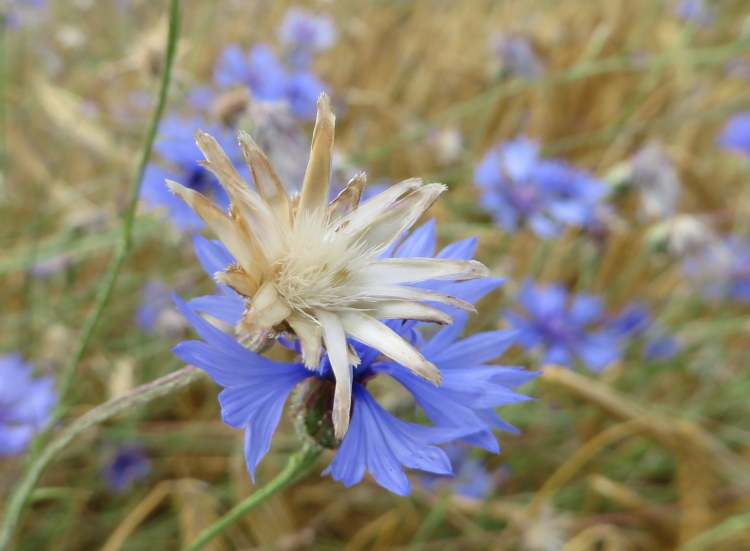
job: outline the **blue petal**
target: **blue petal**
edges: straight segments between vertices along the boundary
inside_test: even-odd
[[[519,295],[519,301],[534,317],[543,319],[549,316],[559,316],[564,313],[567,296],[565,289],[557,285],[552,285],[544,287],[534,287],[532,283],[526,282],[523,286]]]
[[[370,473],[379,485],[399,495],[409,495],[410,483],[403,471],[403,467],[439,474],[448,474],[452,472],[449,459],[444,451],[434,445],[454,435],[455,431],[409,424],[394,417],[379,406],[365,389],[359,385],[353,385],[353,413],[349,429],[332,463],[325,472],[348,487],[360,482],[366,471]]]
[[[232,291],[233,294],[219,295],[211,295],[193,298],[189,302],[190,306],[196,310],[210,315],[217,319],[234,326],[241,320],[245,308],[245,304],[241,297]]]
[[[217,63],[214,78],[215,82],[221,87],[229,87],[240,84],[246,83],[249,69],[247,60],[244,53],[240,47],[235,44],[228,47],[223,51]]]
[[[393,256],[397,258],[422,257],[433,257],[437,241],[436,232],[436,224],[434,218],[430,220],[411,233],[401,244],[397,249]]]
[[[312,73],[305,72],[294,74],[287,80],[285,90],[285,95],[292,114],[297,117],[304,120],[313,120],[316,115],[316,102],[319,95],[326,90],[326,86]]]
[[[570,308],[570,316],[572,321],[579,326],[583,327],[597,321],[601,315],[603,310],[602,300],[598,297],[585,294],[579,294],[574,299]]]
[[[441,250],[437,257],[438,258],[461,260],[468,260],[474,258],[478,243],[478,238],[469,238],[464,240],[455,242],[450,244]]]
[[[608,333],[602,333],[594,335],[588,336],[577,347],[577,352],[586,367],[593,372],[598,373],[602,371],[610,365],[620,359],[621,355],[620,345],[617,338]]]
[[[504,167],[510,178],[517,181],[527,179],[537,163],[539,152],[539,147],[537,143],[532,141],[524,137],[505,143],[502,148]]]
[[[570,367],[572,367],[573,359],[570,350],[565,346],[558,344],[551,346],[546,353],[543,360],[543,364],[549,364]]]
[[[228,267],[236,262],[234,258],[220,241],[212,241],[196,234],[193,240],[194,250],[199,262],[206,273],[212,278],[216,272],[224,271]]]
[[[430,351],[426,358],[440,366],[440,370],[462,368],[468,366],[486,363],[502,355],[512,343],[518,334],[514,331],[495,331],[475,334],[451,345],[434,352]]]
[[[0,457],[18,455],[24,451],[32,439],[34,432],[32,428],[28,426],[10,426],[0,425]]]

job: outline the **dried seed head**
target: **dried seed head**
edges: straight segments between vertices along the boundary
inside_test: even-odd
[[[426,184],[417,179],[401,181],[360,206],[359,202],[365,183],[364,175],[356,175],[333,202],[328,202],[330,183],[335,121],[328,97],[323,93],[318,101],[318,110],[309,161],[298,201],[292,200],[267,158],[248,134],[240,133],[239,142],[251,170],[257,191],[248,187],[212,136],[198,132],[197,142],[205,157],[204,166],[215,174],[231,199],[231,210],[225,214],[202,195],[171,181],[168,187],[181,198],[206,222],[238,262],[216,277],[246,299],[246,310],[236,329],[242,342],[253,343],[290,328],[300,341],[304,364],[311,369],[317,369],[324,345],[337,382],[333,396],[332,419],[336,438],[342,438],[348,427],[350,413],[352,368],[360,361],[347,345],[347,336],[372,347],[427,380],[439,385],[440,375],[436,367],[380,320],[405,319],[449,323],[451,317],[437,308],[421,304],[425,301],[471,310],[471,306],[455,298],[409,285],[428,280],[465,280],[488,276],[487,269],[479,262],[425,258],[380,259],[381,254],[405,232],[410,229],[446,188],[441,184]]]

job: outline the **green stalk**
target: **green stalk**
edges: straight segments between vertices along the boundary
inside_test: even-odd
[[[321,448],[306,443],[302,449],[290,457],[284,469],[272,480],[233,508],[229,512],[199,534],[196,538],[184,551],[197,551],[203,548],[215,538],[224,532],[231,526],[249,512],[260,505],[268,498],[296,482],[309,472],[315,465],[322,452]]]
[[[188,366],[137,388],[122,396],[108,401],[92,409],[74,421],[43,449],[29,467],[10,497],[5,514],[0,525],[0,550],[4,551],[8,548],[24,507],[43,471],[61,451],[67,447],[75,438],[90,428],[99,424],[122,412],[127,411],[173,392],[190,384],[203,375],[198,369]]]
[[[130,186],[127,206],[123,216],[120,235],[113,258],[110,262],[106,273],[97,291],[94,307],[84,323],[74,354],[62,370],[59,404],[52,416],[53,423],[63,416],[66,408],[65,399],[69,391],[77,368],[87,349],[95,329],[110,298],[125,259],[131,249],[133,240],[133,230],[142,182],[161,119],[165,109],[179,34],[180,0],[170,0],[169,17],[169,27],[166,45],[164,69],[161,77],[158,100],[150,122],[135,174]]]
[[[86,319],[75,352],[68,363],[64,366],[61,380],[59,405],[52,414],[50,427],[65,414],[65,398],[69,391],[77,368],[87,349],[92,336],[110,297],[124,261],[132,245],[133,230],[141,184],[156,136],[157,130],[165,108],[179,34],[179,0],[170,0],[169,22],[164,69],[161,77],[158,100],[147,133],[139,161],[129,192],[129,199],[122,221],[120,238],[104,279],[98,289],[94,308]],[[85,416],[72,424],[67,431],[51,442],[30,462],[23,476],[11,495],[5,515],[0,526],[0,550],[5,550],[9,546],[20,516],[29,496],[44,470],[51,461],[78,432],[73,430],[79,422],[89,417]],[[183,381],[191,381],[191,377],[182,377]],[[42,435],[36,439],[38,443],[46,435]],[[70,438],[62,438],[70,431]],[[109,401],[105,406],[116,401]],[[155,389],[156,393],[162,389]]]

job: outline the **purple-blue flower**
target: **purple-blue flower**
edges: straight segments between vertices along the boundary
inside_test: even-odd
[[[455,311],[457,321],[427,338],[423,332],[426,324],[398,321],[387,322],[390,328],[416,346],[425,357],[440,369],[443,381],[437,388],[370,348],[349,340],[362,362],[354,369],[352,385],[352,414],[349,428],[331,464],[324,472],[347,487],[359,483],[368,472],[378,484],[401,496],[410,493],[410,483],[404,472],[405,468],[441,475],[452,474],[450,459],[438,445],[457,440],[493,452],[500,451],[493,429],[515,430],[496,414],[497,407],[527,400],[512,389],[531,380],[536,374],[519,369],[490,365],[512,343],[512,333],[495,331],[460,338],[467,317]],[[293,390],[305,382],[295,401],[301,404],[303,421],[306,405],[324,403],[329,419],[334,380],[329,361],[325,356],[319,370],[309,370],[299,361],[284,363],[271,360],[252,352],[202,318],[199,311],[233,324],[242,316],[242,302],[231,289],[222,286],[220,295],[199,298],[187,303],[177,299],[178,307],[203,340],[183,342],[175,348],[175,354],[184,361],[203,369],[224,389],[219,397],[223,420],[232,427],[245,429],[245,454],[248,471],[253,479],[256,467],[268,450],[285,404]],[[408,390],[432,424],[420,425],[398,419],[379,404],[368,385],[377,377],[389,377]],[[503,280],[486,279],[461,282],[430,282],[423,285],[473,303],[500,285]],[[432,221],[418,229],[391,251],[391,255],[431,257],[435,254],[436,232]],[[196,252],[206,272],[212,273],[235,261],[218,242],[195,238]],[[473,257],[477,241],[470,239],[446,247],[437,256],[441,258],[468,259]]]
[[[26,449],[34,435],[45,428],[49,421],[51,413],[57,401],[57,394],[54,388],[54,380],[50,377],[33,378],[33,366],[23,361],[20,355],[16,354],[0,356],[0,457],[20,454]]]
[[[537,286],[527,281],[522,287],[518,296],[518,303],[524,311],[507,311],[505,317],[511,327],[517,330],[517,343],[527,351],[542,351],[542,362],[572,367],[579,362],[592,372],[600,372],[619,360],[622,354],[620,335],[610,328],[603,327],[604,313],[602,300],[598,297],[586,294],[571,295],[560,285]]]
[[[128,490],[132,485],[149,475],[151,467],[150,462],[144,451],[141,447],[134,445],[122,447],[116,450],[109,460],[104,470],[104,478],[109,488],[116,493],[122,493]]]
[[[606,191],[604,184],[587,173],[576,169],[559,160],[541,159],[538,144],[526,138],[522,137],[499,145],[490,150],[475,170],[475,182],[481,192],[481,205],[491,213],[497,223],[507,232],[515,232],[526,225],[540,238],[551,238],[557,236],[565,226],[585,227],[595,222],[597,208]]]
[[[212,125],[196,118],[186,119],[171,115],[163,121],[160,127],[158,140],[154,148],[159,158],[147,166],[141,190],[141,197],[146,204],[153,208],[166,211],[174,225],[181,230],[196,230],[203,227],[203,221],[186,205],[169,191],[165,183],[165,179],[178,180],[191,189],[213,198],[220,207],[228,208],[228,197],[213,175],[195,162],[203,156],[195,143],[194,136],[197,130],[204,130],[213,134],[230,157],[241,174],[250,180],[250,175],[235,139],[226,129]]]
[[[669,360],[679,352],[678,341],[654,320],[646,307],[638,302],[630,304],[617,314],[609,314],[605,312],[602,298],[587,294],[570,294],[560,285],[541,286],[526,282],[519,293],[519,303],[526,312],[507,310],[505,317],[509,324],[518,331],[518,344],[527,351],[542,350],[543,362],[572,367],[579,362],[592,372],[599,373],[621,358],[634,345],[641,345],[641,355],[648,361]]]
[[[260,44],[251,48],[247,55],[238,45],[231,45],[224,50],[218,62],[214,77],[216,84],[223,88],[241,85],[249,87],[254,97],[259,100],[264,101],[282,100],[284,94],[287,77],[286,70],[270,47],[266,45]]]
[[[265,45],[255,45],[246,55],[238,45],[231,45],[223,52],[216,68],[215,81],[219,87],[248,86],[255,100],[284,102],[288,103],[290,111],[295,117],[305,120],[315,119],[315,103],[319,94],[326,90],[326,86],[308,69],[288,71],[269,47]]]
[[[719,145],[726,150],[738,152],[750,157],[750,113],[741,113],[731,118],[724,128],[718,139]]]
[[[335,26],[331,18],[324,15],[316,15],[312,12],[294,6],[288,10],[280,26],[278,35],[281,43],[284,47],[286,52],[286,58],[290,66],[302,70],[308,70],[313,56],[332,47],[336,41],[337,35]]]
[[[678,341],[665,330],[657,321],[653,319],[647,307],[642,304],[636,302],[628,305],[616,316],[606,324],[610,330],[620,337],[621,342],[624,347],[634,342],[639,342],[643,344],[642,355],[647,361],[661,361],[671,359],[677,355],[680,347]]]

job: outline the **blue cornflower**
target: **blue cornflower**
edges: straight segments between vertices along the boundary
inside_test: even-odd
[[[614,317],[607,325],[609,329],[619,336],[623,347],[634,341],[643,341],[643,347],[642,354],[645,359],[651,361],[659,361],[668,360],[676,356],[679,351],[679,344],[675,338],[669,334],[658,322],[653,319],[646,306],[636,302],[625,307],[620,314]]]
[[[723,130],[718,139],[719,145],[725,149],[738,152],[750,157],[750,113],[741,113],[730,119]]]
[[[290,111],[295,117],[305,120],[315,119],[315,102],[319,94],[326,90],[326,86],[309,70],[295,70],[290,73],[278,59],[274,52],[267,45],[255,45],[246,56],[239,46],[231,45],[223,52],[216,69],[215,80],[220,87],[225,88],[241,85],[249,88],[254,98],[260,101],[275,101],[288,103]]]
[[[331,18],[323,15],[317,15],[301,8],[293,7],[288,10],[279,29],[279,39],[286,51],[286,57],[289,65],[297,69],[304,70],[308,69],[313,56],[332,47],[336,41],[337,35],[335,26]]]
[[[535,374],[518,369],[487,365],[490,361],[502,354],[512,341],[512,333],[497,331],[477,334],[463,339],[459,338],[466,321],[466,316],[455,312],[456,322],[426,339],[422,332],[423,323],[396,321],[386,322],[389,328],[410,343],[442,372],[442,384],[436,387],[371,348],[351,339],[348,344],[361,360],[352,372],[352,414],[349,427],[331,464],[325,472],[347,486],[359,483],[368,471],[380,486],[400,495],[409,494],[411,484],[402,469],[409,468],[440,475],[452,473],[449,457],[436,445],[457,440],[495,453],[500,450],[492,429],[515,431],[494,412],[496,407],[527,400],[510,389],[532,380]],[[294,389],[301,386],[296,397],[302,427],[320,443],[332,447],[336,446],[331,419],[334,377],[327,355],[323,357],[318,369],[307,369],[302,362],[284,363],[272,361],[252,352],[204,320],[197,312],[201,311],[230,324],[236,323],[243,315],[243,300],[228,287],[221,287],[222,295],[196,298],[188,304],[177,299],[178,307],[204,341],[181,342],[175,349],[176,356],[204,370],[224,389],[220,396],[223,419],[228,425],[246,430],[245,451],[248,470],[252,478],[259,462],[268,450],[285,403]],[[380,376],[388,376],[409,391],[433,425],[417,425],[400,420],[381,407],[368,389],[369,381]],[[473,303],[501,284],[501,280],[486,279],[459,282],[423,282],[421,287]],[[431,221],[415,231],[388,255],[394,258],[433,257],[435,248],[435,224]],[[220,243],[196,237],[196,251],[203,266],[209,274],[223,269],[234,260]],[[476,250],[476,240],[470,239],[445,247],[436,258],[470,260]]]
[[[154,148],[160,160],[149,163],[145,173],[141,191],[141,198],[152,208],[165,209],[173,224],[180,230],[195,230],[203,227],[203,222],[192,210],[170,192],[165,184],[165,179],[176,179],[182,182],[189,188],[212,198],[221,208],[227,209],[229,201],[225,192],[211,173],[196,163],[202,154],[195,143],[195,133],[199,130],[211,130],[237,169],[249,178],[249,174],[236,141],[225,129],[211,125],[197,118],[188,119],[172,116],[165,119],[160,127],[158,140]]]
[[[132,485],[146,477],[150,473],[151,467],[150,462],[142,448],[134,445],[118,448],[108,461],[104,471],[104,478],[109,488],[116,493],[122,493],[128,490]]]
[[[54,380],[50,377],[32,378],[33,368],[31,364],[24,362],[19,354],[0,356],[0,456],[10,456],[19,454],[25,450],[34,435],[43,429],[48,424],[51,412],[57,401],[57,395],[54,388]]]
[[[537,286],[527,281],[522,287],[518,297],[519,304],[526,310],[524,314],[513,311],[507,311],[505,316],[510,325],[518,331],[517,343],[527,351],[541,349],[543,353],[543,362],[572,367],[578,360],[591,372],[600,372],[618,360],[622,354],[620,336],[615,330],[601,327],[604,317],[603,303],[599,297],[586,294],[570,296],[561,285]]]
[[[247,56],[238,45],[231,45],[224,50],[217,65],[214,77],[216,84],[223,88],[241,85],[249,87],[254,97],[261,101],[273,101],[282,99],[285,93],[287,77],[286,71],[270,47],[266,45],[260,44],[252,47]]]
[[[540,159],[538,144],[526,138],[522,137],[499,145],[489,151],[475,170],[475,181],[480,190],[482,206],[490,212],[501,227],[508,232],[516,232],[522,226],[527,226],[541,238],[557,237],[565,226],[586,227],[597,219],[596,210],[606,191],[605,185],[587,173],[573,168],[562,161]]]

